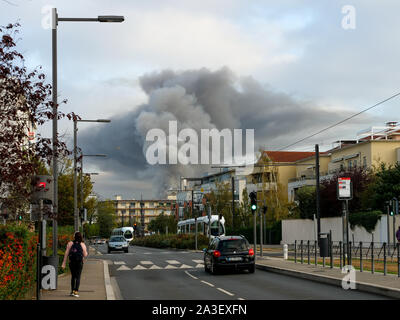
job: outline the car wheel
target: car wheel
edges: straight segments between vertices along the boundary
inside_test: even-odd
[[[255,271],[255,265],[251,265],[253,266],[249,267],[248,271],[249,269],[249,273],[254,273]]]

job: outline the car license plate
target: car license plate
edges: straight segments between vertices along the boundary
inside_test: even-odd
[[[240,257],[232,257],[228,258],[228,261],[242,261],[242,258]]]

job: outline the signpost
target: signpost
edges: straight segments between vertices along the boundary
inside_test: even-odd
[[[343,250],[344,258],[344,262],[347,253],[348,261],[348,265],[350,265],[350,257],[349,253],[351,249],[349,245],[350,245],[349,240],[349,218],[348,201],[352,199],[353,193],[352,182],[350,177],[342,177],[338,179],[337,194],[339,200],[343,201],[343,213],[342,217],[343,227],[343,243],[346,243],[346,250]]]

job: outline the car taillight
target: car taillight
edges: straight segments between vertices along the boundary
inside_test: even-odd
[[[249,249],[248,255],[249,254],[251,256],[255,255],[254,254],[254,250],[253,249]]]
[[[221,256],[221,255],[220,251],[216,250],[215,250],[213,254],[215,258],[217,258]]]

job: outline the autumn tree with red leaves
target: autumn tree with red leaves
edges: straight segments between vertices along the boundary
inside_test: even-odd
[[[0,28],[0,162],[0,193],[2,208],[7,207],[8,214],[25,213],[28,204],[31,192],[30,182],[33,175],[39,174],[45,165],[50,166],[52,155],[51,139],[45,138],[37,134],[34,141],[29,140],[28,133],[54,118],[51,97],[51,86],[45,82],[45,75],[40,71],[41,66],[31,71],[26,68],[24,57],[16,48],[17,37],[20,25],[16,23]],[[60,156],[71,154],[66,147],[65,143],[58,139],[57,151]],[[62,118],[66,116],[70,119],[75,115],[59,113],[58,118]]]

